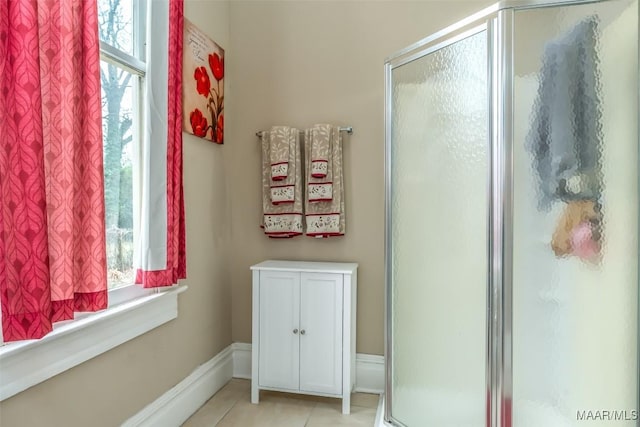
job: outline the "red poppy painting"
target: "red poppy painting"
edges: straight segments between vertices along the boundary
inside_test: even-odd
[[[193,24],[185,18],[184,23],[183,85],[183,130],[196,136],[207,139],[219,144],[223,144],[224,138],[224,50]]]

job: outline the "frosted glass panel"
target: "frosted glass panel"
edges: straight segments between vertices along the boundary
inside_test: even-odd
[[[485,408],[487,240],[488,142],[487,45],[486,32],[481,32],[392,70],[391,211],[392,279],[392,417],[405,425],[418,427],[485,426]]]
[[[638,97],[638,5],[636,1],[613,1],[601,3],[517,11],[515,19],[514,203],[513,374],[513,407],[514,427],[612,426],[636,426],[638,418]]]

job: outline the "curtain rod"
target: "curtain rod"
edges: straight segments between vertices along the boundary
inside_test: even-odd
[[[348,134],[352,134],[353,132],[353,128],[350,126],[346,127],[340,127],[337,129],[341,132],[347,132]],[[256,136],[261,137],[264,131],[258,131],[257,133],[256,131]],[[298,132],[302,133],[305,131],[300,131]]]

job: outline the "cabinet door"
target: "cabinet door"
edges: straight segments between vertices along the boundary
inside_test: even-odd
[[[315,273],[301,273],[300,300],[300,391],[318,392],[332,394],[342,394],[342,357],[343,275],[339,274]]]
[[[259,354],[259,386],[295,390],[299,389],[299,323],[300,273],[288,272],[260,271],[260,289],[259,302],[260,311]]]

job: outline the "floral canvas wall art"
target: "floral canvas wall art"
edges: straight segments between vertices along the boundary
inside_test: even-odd
[[[183,130],[196,136],[207,139],[219,144],[223,144],[224,138],[224,50],[193,24],[185,18],[184,23],[183,87]]]

